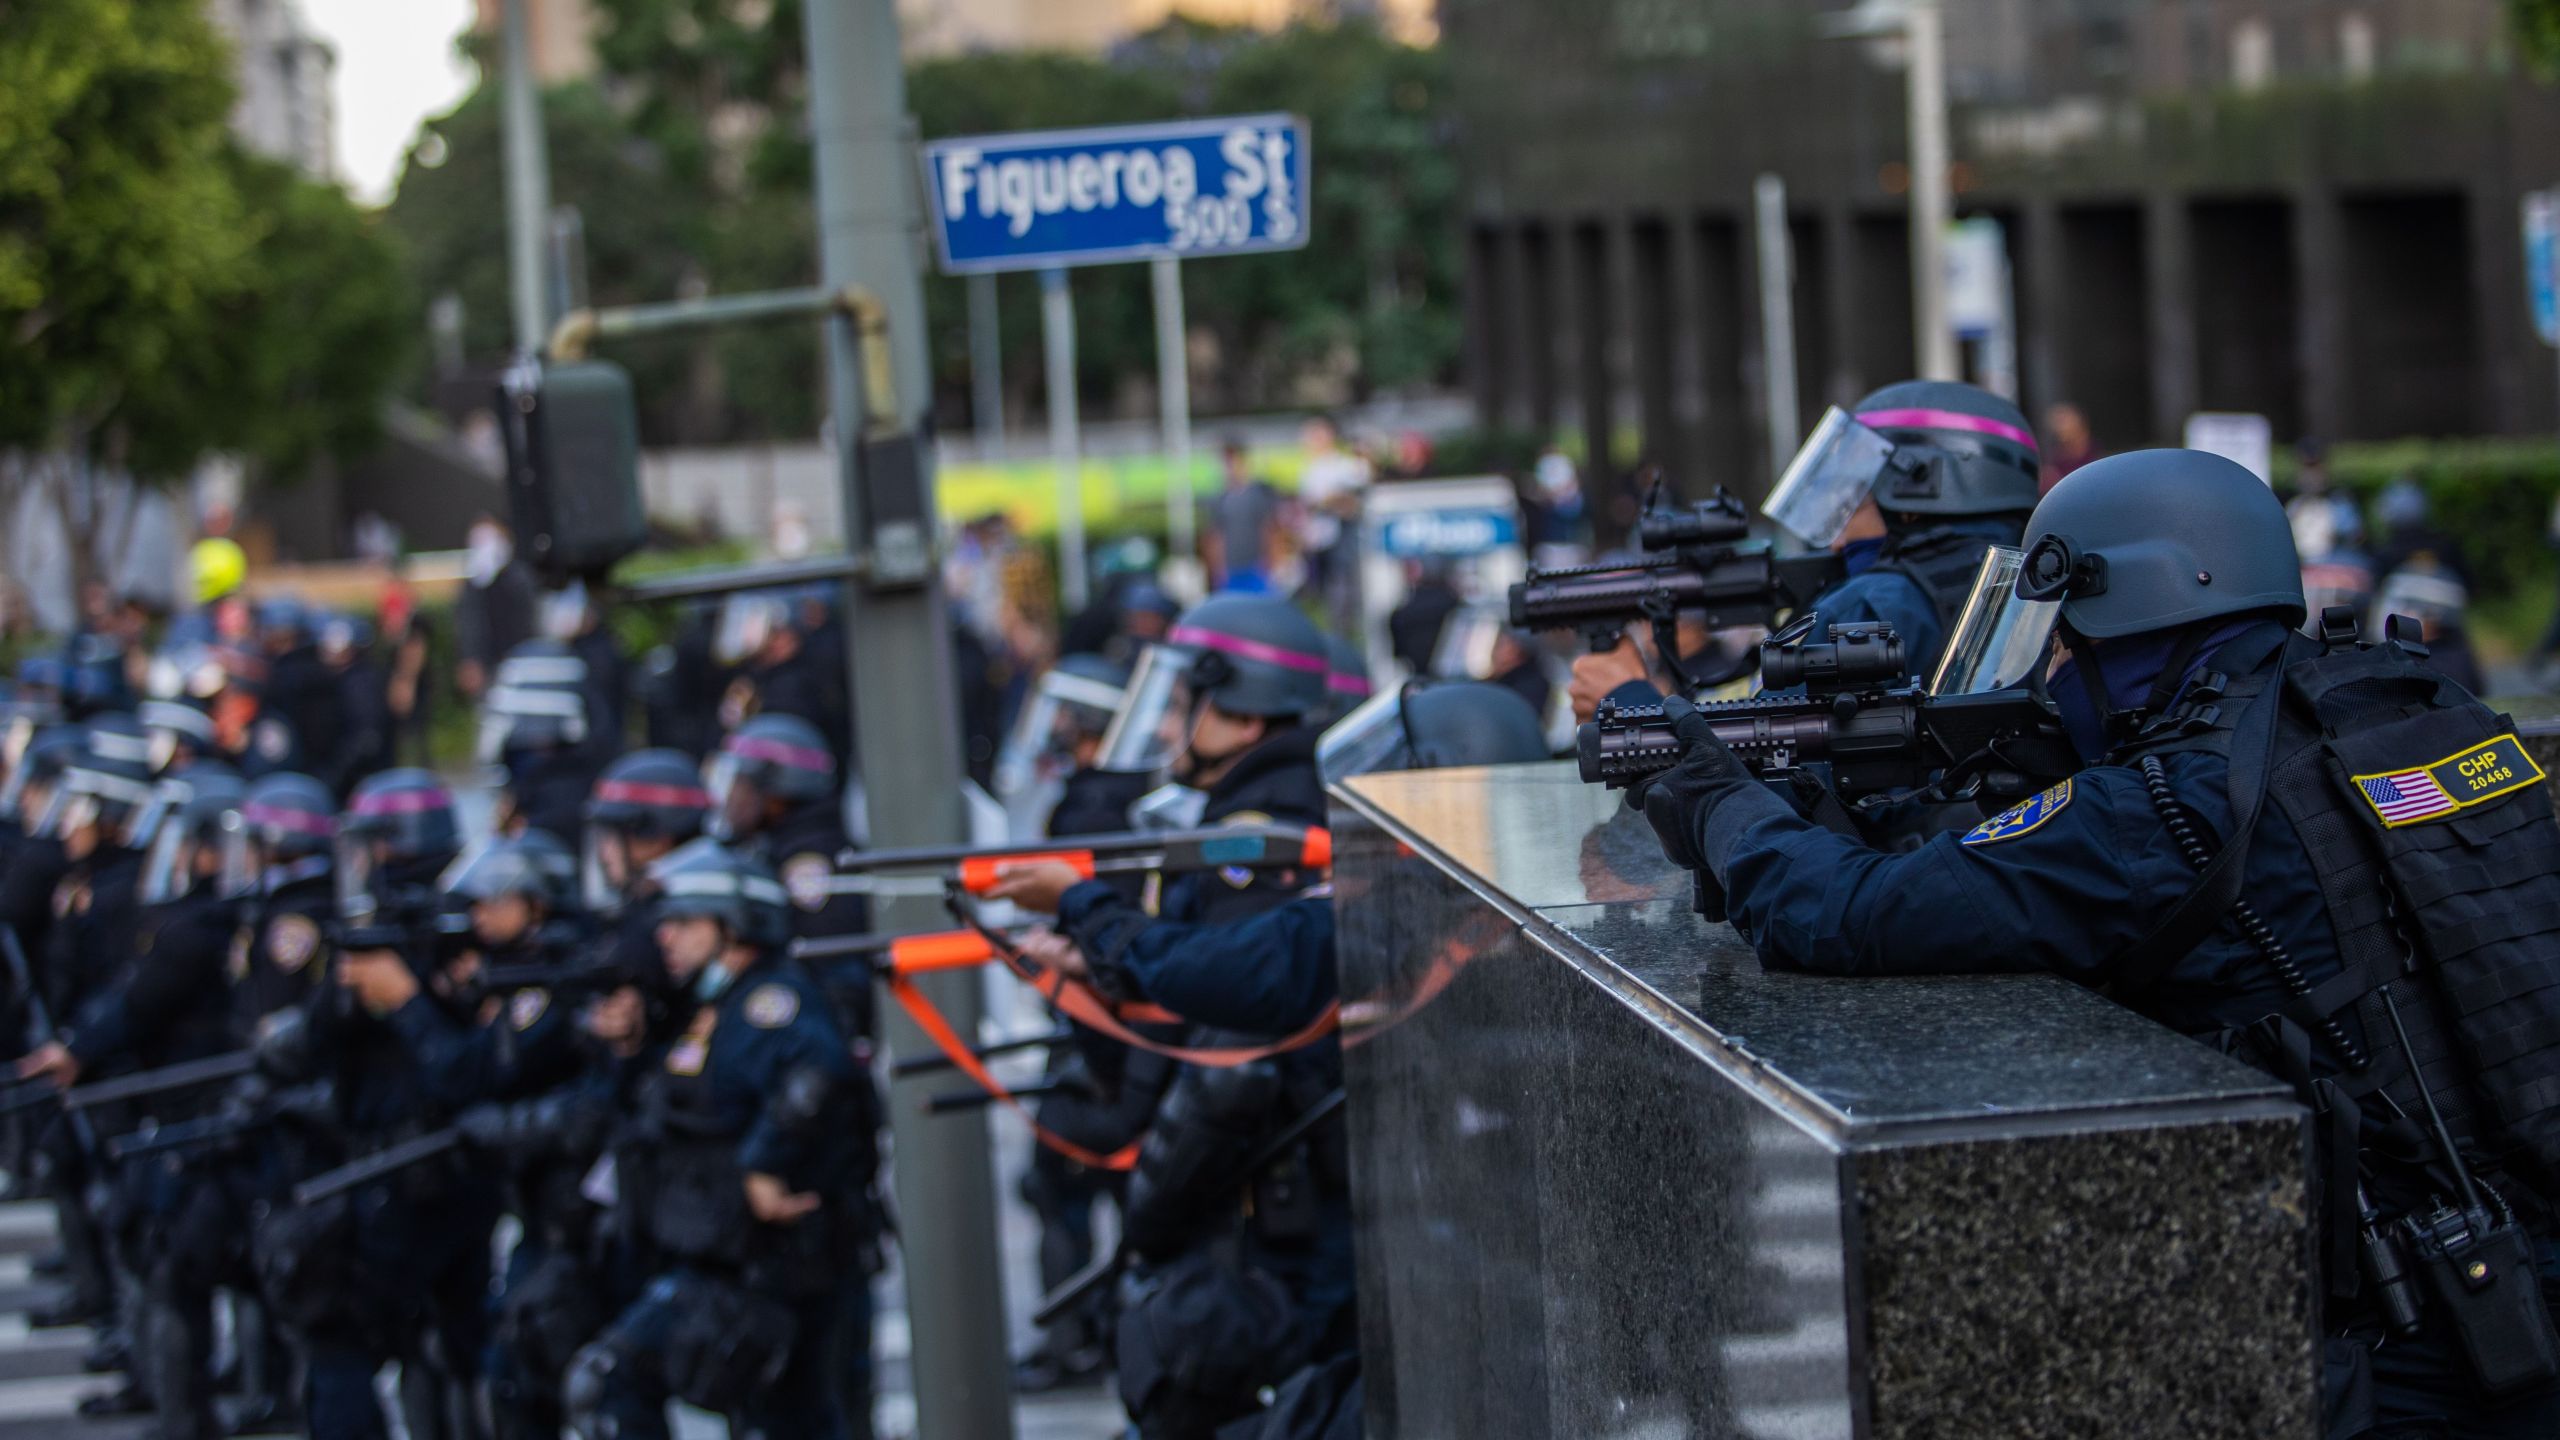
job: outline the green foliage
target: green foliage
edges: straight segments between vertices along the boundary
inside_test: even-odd
[[[35,0],[11,5],[0,31],[0,333],[10,338],[0,351],[0,446],[79,449],[153,478],[181,474],[210,449],[235,452],[270,474],[297,474],[320,456],[352,450],[371,441],[377,405],[411,334],[396,259],[344,194],[238,150],[225,125],[232,97],[228,56],[195,0]]]
[[[2483,599],[2492,601],[2546,584],[2556,565],[2548,533],[2555,499],[2560,499],[2560,446],[2549,440],[2408,441],[2339,446],[2331,453],[2328,469],[2334,483],[2365,501],[2370,521],[2371,498],[2398,475],[2409,475],[2426,492],[2432,521],[2460,542]],[[2291,491],[2294,467],[2288,456],[2279,461],[2278,487]]]
[[[2560,0],[2508,0],[2520,51],[2534,67],[2545,74],[2560,73]]]

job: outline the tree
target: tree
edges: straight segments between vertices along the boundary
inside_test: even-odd
[[[2560,0],[2508,0],[2520,47],[2529,62],[2546,74],[2560,71]]]
[[[235,454],[257,478],[297,476],[316,459],[370,444],[382,395],[405,360],[409,329],[396,258],[343,193],[241,152],[226,126],[232,100],[228,52],[194,0],[18,0],[0,29],[0,336],[0,515],[15,516],[22,486],[44,485],[68,534],[81,536],[99,465],[151,482],[183,476],[211,451]],[[73,554],[75,579],[89,574],[99,537]]]

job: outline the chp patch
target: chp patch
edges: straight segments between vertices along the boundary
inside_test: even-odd
[[[288,913],[277,917],[268,924],[265,942],[269,958],[277,970],[285,974],[297,973],[316,953],[320,940],[319,926],[311,917],[297,913]]]
[[[785,889],[798,909],[814,912],[823,909],[831,898],[830,888],[834,874],[832,864],[826,856],[810,851],[793,857],[782,865],[781,878]]]
[[[516,992],[509,1003],[508,1016],[511,1027],[519,1032],[530,1029],[541,1017],[548,1007],[550,996],[547,990],[540,988],[530,988]]]
[[[2422,766],[2351,777],[2359,793],[2386,827],[2393,828],[2439,819],[2542,782],[2546,776],[2511,732]]]
[[[2038,829],[2069,804],[2073,796],[2073,783],[2068,779],[1983,822],[1962,835],[1960,843],[1968,847],[1998,843],[2017,838]]]
[[[784,985],[769,983],[759,987],[747,996],[743,1006],[743,1014],[747,1021],[758,1028],[777,1029],[789,1024],[796,1016],[800,1007],[800,999],[796,992]]]

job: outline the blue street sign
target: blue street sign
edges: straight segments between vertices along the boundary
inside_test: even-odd
[[[1394,515],[1385,521],[1381,534],[1383,552],[1398,558],[1464,557],[1483,554],[1519,542],[1512,515],[1492,508],[1465,507],[1445,509],[1419,510]]]
[[[1310,168],[1308,124],[1298,117],[1275,114],[1072,131],[1031,132],[940,140],[926,145],[922,156],[942,269],[955,274],[1292,249],[1308,242]]]
[[[2546,344],[2560,347],[2560,190],[2529,193],[2524,200],[2524,221],[2527,275],[2532,316],[2537,333]]]

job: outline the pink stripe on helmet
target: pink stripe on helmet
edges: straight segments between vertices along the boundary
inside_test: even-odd
[[[242,807],[241,818],[254,826],[269,826],[276,829],[326,838],[334,833],[334,823],[330,817],[258,803],[252,803]]]
[[[729,752],[743,759],[765,760],[807,771],[825,771],[833,768],[833,757],[826,752],[793,745],[773,738],[760,736],[733,736],[727,747]]]
[[[452,802],[449,793],[439,786],[377,792],[358,797],[353,807],[353,814],[366,817],[395,814],[411,814],[451,808]]]
[[[1902,428],[1956,430],[1984,434],[2016,443],[2035,453],[2039,448],[2036,438],[2029,430],[1994,419],[1957,412],[1924,408],[1870,410],[1855,416],[1860,422],[1876,429]]]
[[[707,791],[696,787],[623,780],[606,780],[598,786],[595,798],[600,803],[707,808],[711,801]]]
[[[1176,626],[1167,635],[1167,642],[1172,645],[1210,650],[1306,673],[1327,674],[1331,668],[1328,657],[1297,652],[1250,639],[1195,627]]]

